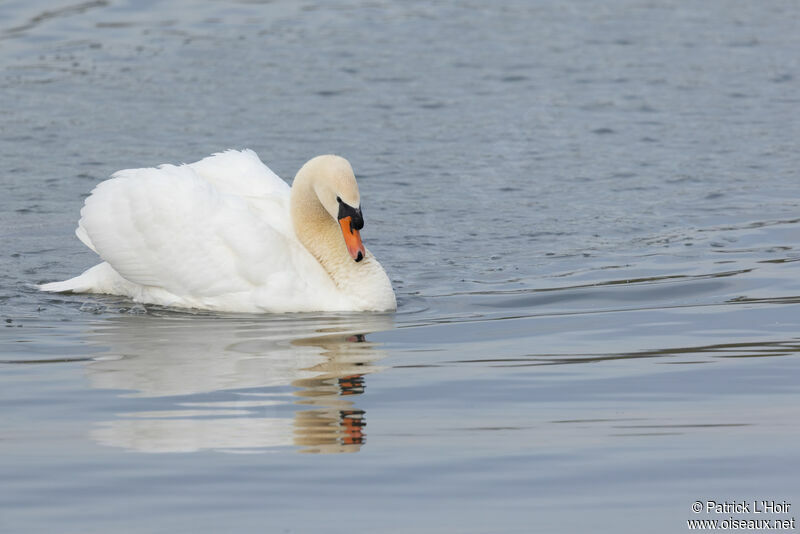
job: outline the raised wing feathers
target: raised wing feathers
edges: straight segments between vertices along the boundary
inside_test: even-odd
[[[139,285],[159,287],[178,295],[189,294],[200,298],[252,290],[269,284],[270,276],[283,278],[293,270],[290,262],[292,244],[285,234],[288,221],[279,229],[264,222],[259,212],[271,207],[284,213],[272,213],[270,218],[281,219],[288,217],[288,186],[280,179],[259,181],[258,167],[246,158],[227,158],[224,176],[213,173],[216,166],[223,163],[213,160],[231,155],[225,153],[191,165],[127,170],[116,173],[113,178],[100,184],[85,202],[77,234],[124,278]],[[249,195],[261,195],[260,208],[255,208],[241,196],[245,192]],[[273,175],[253,154],[259,165]],[[261,177],[272,178],[261,170]]]
[[[287,183],[270,170],[252,150],[246,149],[242,151],[230,150],[207,157],[197,162],[188,165],[197,175],[212,184],[219,192],[244,197],[257,197],[262,198],[277,195],[288,197],[290,189]]]

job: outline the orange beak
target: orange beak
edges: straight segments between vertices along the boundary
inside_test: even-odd
[[[360,235],[358,230],[353,229],[351,224],[352,220],[351,216],[340,218],[339,221],[347,249],[352,258],[357,262],[361,261],[365,256],[365,249],[361,240]]]

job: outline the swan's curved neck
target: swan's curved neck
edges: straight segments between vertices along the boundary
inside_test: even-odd
[[[339,226],[322,205],[315,191],[312,181],[306,178],[307,175],[298,174],[292,186],[291,197],[291,215],[293,227],[299,240],[320,263],[338,285],[337,274],[350,263],[354,263],[347,252]]]

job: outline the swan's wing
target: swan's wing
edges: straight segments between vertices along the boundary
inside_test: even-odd
[[[261,213],[240,197],[223,193],[209,181],[199,176],[193,167],[165,165],[157,169],[151,168],[120,171],[112,178],[98,185],[86,201],[77,234],[124,278],[139,285],[160,287],[176,295],[186,295],[199,299],[267,287],[292,285],[297,278],[292,263],[298,254],[296,240],[290,239],[281,228],[275,228],[265,221]],[[276,210],[270,216],[276,220],[289,219],[288,196],[278,194],[267,197]]]
[[[294,235],[290,218],[283,215],[289,212],[290,186],[263,163],[254,151],[246,149],[241,151],[229,150],[207,157],[197,162],[188,165],[196,175],[214,186],[220,193],[237,196],[249,204],[265,222],[291,239]]]
[[[230,150],[207,157],[197,162],[188,165],[196,174],[216,187],[221,193],[234,195],[242,197],[264,197],[289,195],[289,185],[279,177],[266,166],[252,150],[246,149],[241,151]]]

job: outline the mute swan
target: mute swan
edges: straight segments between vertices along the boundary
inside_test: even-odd
[[[99,184],[85,201],[76,233],[80,240],[105,260],[73,279],[41,285],[41,290],[53,292],[86,292],[125,295],[138,302],[181,307],[242,312],[375,311],[396,309],[395,296],[386,272],[362,243],[359,232],[363,226],[359,192],[352,168],[346,159],[331,155],[318,156],[305,163],[298,172],[291,188],[268,168],[252,150],[230,150],[187,165],[122,170]]]

